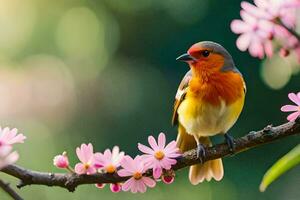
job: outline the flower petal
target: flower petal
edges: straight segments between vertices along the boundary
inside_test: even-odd
[[[300,98],[294,93],[289,93],[288,95],[289,99],[299,106],[300,106]]]
[[[86,172],[83,164],[81,163],[77,163],[75,166],[75,172],[78,174],[85,174]]]
[[[158,150],[158,146],[154,137],[153,136],[149,136],[148,139],[149,144],[154,151],[157,151]]]
[[[178,150],[176,141],[172,140],[174,141],[172,141],[165,147],[164,151],[166,154],[172,152],[180,150],[179,149]]]
[[[246,33],[241,35],[240,35],[237,40],[236,43],[237,47],[242,51],[244,51],[249,47],[251,39],[251,37],[250,33]]]
[[[121,169],[117,171],[118,175],[122,177],[132,176],[132,172],[128,171],[125,169]]]
[[[286,105],[281,107],[281,111],[286,112],[298,111],[298,108],[300,107],[293,105]]]
[[[86,162],[88,161],[86,160],[85,159],[85,158],[82,153],[81,148],[77,147],[76,149],[76,153],[78,158],[80,161],[85,163]]]
[[[103,154],[106,159],[111,160],[112,154],[110,149],[106,149]]]
[[[135,178],[132,182],[131,188],[131,192],[133,193],[137,193],[138,189],[138,181],[140,180],[135,180]]]
[[[137,190],[138,192],[142,193],[146,192],[147,189],[146,186],[142,180],[140,180],[136,182]]]
[[[250,28],[248,24],[241,20],[233,20],[230,25],[232,32],[237,33],[235,34],[239,34],[247,32],[251,29]]]
[[[160,133],[158,137],[158,145],[161,150],[164,149],[166,142],[166,137],[164,133]]]
[[[265,42],[264,45],[264,49],[267,56],[268,58],[269,56],[269,58],[273,56],[273,49],[272,42],[269,40]]]
[[[134,164],[134,160],[129,156],[127,155],[126,157],[125,155],[121,162],[121,166],[128,171],[133,173],[134,172],[136,168]]]
[[[162,168],[158,166],[154,168],[153,169],[153,175],[154,179],[159,179],[162,173]]]
[[[155,187],[156,183],[154,180],[148,177],[142,177],[143,182],[149,187],[151,188]]]
[[[97,171],[95,167],[91,166],[86,170],[88,172],[85,172],[89,175],[90,174],[95,174]]]
[[[138,143],[138,148],[141,152],[152,155],[154,154],[154,150],[150,148],[149,147],[142,144]]]
[[[300,112],[295,112],[293,113],[289,115],[288,114],[287,120],[291,121],[295,121],[298,117],[300,114]]]
[[[122,186],[122,190],[124,191],[126,191],[130,190],[133,185],[133,182],[136,180],[133,178],[128,179]]]

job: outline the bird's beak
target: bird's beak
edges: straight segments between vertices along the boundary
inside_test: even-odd
[[[185,62],[196,61],[196,59],[187,53],[184,54],[176,58],[177,61],[181,61]]]

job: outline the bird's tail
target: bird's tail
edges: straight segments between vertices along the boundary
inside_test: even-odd
[[[189,172],[189,177],[190,181],[193,185],[197,185],[205,180],[209,181],[213,178],[218,181],[220,181],[223,177],[224,173],[222,161],[221,159],[216,159],[214,160],[208,161],[203,164],[199,164],[191,166]],[[197,145],[194,139],[194,137],[186,133],[185,129],[181,126],[179,126],[177,141],[178,146],[183,152],[192,149],[196,147]],[[209,138],[207,137],[202,137],[201,139],[200,137],[200,142],[205,146],[210,146],[212,145]]]

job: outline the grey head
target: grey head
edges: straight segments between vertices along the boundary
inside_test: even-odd
[[[221,67],[221,71],[225,72],[228,71],[234,71],[238,73],[240,73],[238,69],[237,69],[232,57],[228,51],[221,45],[215,42],[209,41],[203,41],[195,44],[190,47],[187,53],[177,58],[177,60],[179,60],[187,62],[191,60],[191,59],[194,60],[196,59],[191,56],[192,52],[194,52],[205,49],[209,49],[212,52],[217,54],[221,54],[224,58],[224,64],[222,68]]]

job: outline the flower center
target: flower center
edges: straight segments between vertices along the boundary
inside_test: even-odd
[[[114,173],[116,170],[115,166],[111,165],[109,165],[105,168],[107,173]]]
[[[157,151],[157,153],[156,151],[154,155],[156,159],[161,160],[163,159],[165,155],[164,152],[161,151]]]
[[[87,169],[85,170],[89,169],[90,165],[91,164],[86,163],[85,165],[84,163],[84,169]]]
[[[139,172],[135,172],[133,176],[136,180],[138,180],[142,178],[142,174]]]

